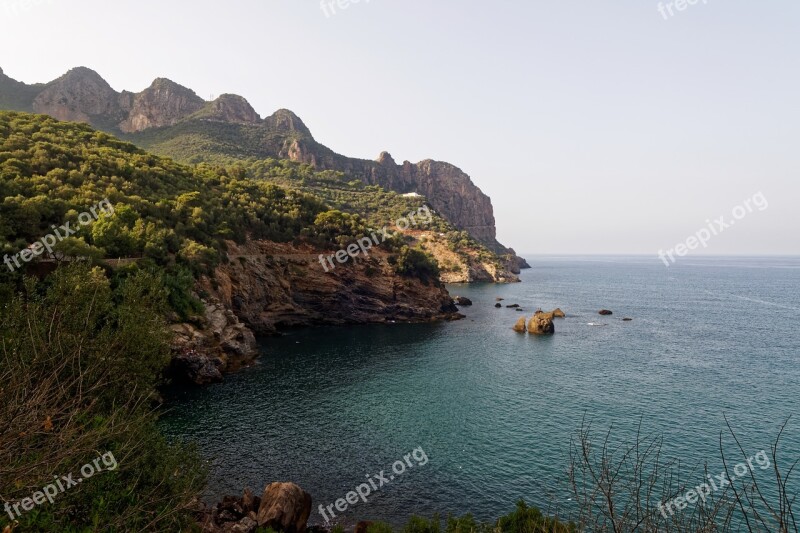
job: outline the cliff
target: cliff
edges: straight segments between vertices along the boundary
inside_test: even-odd
[[[462,170],[451,164],[428,159],[417,163],[405,162],[398,164],[385,152],[374,161],[345,157],[318,143],[301,119],[291,111],[282,109],[263,120],[242,96],[224,95],[211,102],[206,102],[191,90],[165,78],[159,78],[141,92],[116,92],[98,73],[80,66],[47,84],[27,85],[11,79],[0,70],[0,108],[36,112],[67,121],[84,122],[124,138],[150,151],[185,162],[239,158],[285,158],[309,164],[317,168],[341,171],[364,182],[402,193],[418,193],[426,197],[432,206],[458,229],[466,231],[479,242],[504,259],[513,273],[528,266],[526,262],[496,240],[496,226],[491,201]]]
[[[326,272],[318,260],[321,253],[331,253],[309,247],[263,241],[253,241],[243,245],[228,242],[228,262],[215,270],[213,278],[205,277],[200,280],[200,287],[231,309],[240,320],[259,335],[271,335],[287,327],[398,322],[424,322],[460,318],[447,290],[438,282],[426,285],[418,279],[398,276],[387,260],[389,253],[376,248],[371,250],[369,258],[357,258]]]

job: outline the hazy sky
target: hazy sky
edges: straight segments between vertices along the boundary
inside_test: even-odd
[[[800,3],[795,0],[702,0],[670,15],[652,0],[363,0],[326,16],[318,0],[155,1],[151,0],[0,0],[0,66],[13,78],[27,82],[48,81],[81,64],[97,71],[116,89],[142,90],[156,77],[167,77],[191,88],[206,99],[229,91],[245,96],[263,117],[284,106],[298,113],[320,142],[345,155],[374,159],[385,149],[398,161],[431,158],[456,163],[493,199],[500,241],[522,253],[651,253],[674,246],[722,215],[731,220],[734,208],[761,191],[770,207],[755,210],[709,241],[705,254],[800,254],[800,31]]]

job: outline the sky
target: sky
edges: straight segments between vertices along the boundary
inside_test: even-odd
[[[0,66],[8,76],[28,83],[50,81],[76,65],[95,69],[117,90],[141,91],[157,77],[166,77],[195,90],[203,99],[229,92],[243,95],[263,117],[283,107],[298,113],[319,142],[347,156],[374,159],[385,149],[399,162],[431,158],[456,164],[493,200],[499,240],[525,254],[655,254],[694,244],[693,253],[715,255],[800,254],[800,100],[800,3],[795,0],[697,0],[695,4],[641,0],[360,0],[246,0],[174,2],[147,0],[0,0]],[[706,228],[718,230],[700,246],[691,241]]]

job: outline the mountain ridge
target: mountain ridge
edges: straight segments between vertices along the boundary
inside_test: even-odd
[[[286,108],[262,118],[243,96],[225,93],[212,101],[206,101],[190,89],[166,78],[156,78],[148,87],[137,93],[126,91],[117,92],[95,71],[86,67],[76,67],[51,82],[29,85],[10,78],[0,69],[0,108],[45,114],[61,120],[87,123],[97,128],[119,136],[154,153],[169,156],[181,162],[195,163],[216,158],[283,158],[308,164],[320,170],[334,170],[343,172],[370,185],[377,185],[402,194],[417,193],[426,197],[433,207],[458,228],[465,231],[492,251],[504,257],[513,272],[528,267],[526,261],[497,241],[495,220],[491,201],[461,169],[449,163],[428,159],[415,163],[396,163],[387,151],[374,160],[351,158],[337,153],[315,140],[310,130],[296,114]]]

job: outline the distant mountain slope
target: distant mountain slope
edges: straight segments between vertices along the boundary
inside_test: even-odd
[[[368,184],[377,185],[401,193],[415,192],[425,196],[433,207],[456,227],[467,232],[495,253],[508,256],[513,271],[528,265],[497,241],[495,222],[491,200],[471,180],[467,174],[449,163],[426,160],[415,164],[407,161],[398,165],[386,151],[375,161],[351,158],[337,154],[315,140],[301,119],[289,110],[280,110],[263,120],[243,97],[225,94],[211,102],[204,101],[191,90],[161,77],[140,93],[116,92],[98,73],[80,66],[48,84],[28,85],[13,80],[0,71],[0,108],[48,114],[61,120],[84,122],[119,136],[152,152],[190,163],[236,159],[284,158],[309,164],[317,168],[341,171]]]

